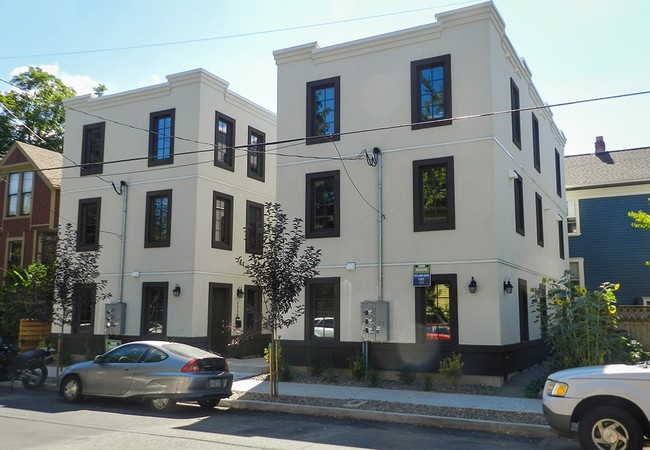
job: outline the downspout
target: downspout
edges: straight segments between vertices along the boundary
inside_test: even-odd
[[[384,288],[383,284],[384,280],[383,267],[383,204],[382,181],[382,160],[380,148],[376,147],[372,150],[377,162],[377,184],[378,200],[377,202],[378,206],[377,210],[378,232],[378,275],[377,273],[378,281],[378,301],[383,301]]]
[[[126,237],[127,212],[128,200],[128,184],[124,181],[120,181],[120,190],[123,197],[122,225],[121,238],[120,263],[119,278],[119,302],[123,303],[124,279],[125,255]]]

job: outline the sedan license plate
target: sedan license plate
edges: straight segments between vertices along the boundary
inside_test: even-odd
[[[224,386],[224,379],[209,379],[209,385],[208,383],[209,388],[213,388],[222,387]]]

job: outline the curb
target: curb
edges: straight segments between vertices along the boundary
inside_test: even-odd
[[[246,400],[222,399],[219,405],[233,409],[267,411],[295,414],[299,414],[347,419],[368,420],[386,422],[427,426],[432,427],[462,430],[483,431],[501,434],[518,435],[530,437],[549,438],[562,438],[560,434],[548,426],[531,424],[504,422],[436,416],[402,413],[395,413],[380,411],[365,411],[334,407],[328,407]]]

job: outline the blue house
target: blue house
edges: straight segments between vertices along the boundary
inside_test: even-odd
[[[595,290],[604,282],[620,283],[620,289],[616,293],[619,305],[650,305],[650,267],[644,263],[650,259],[650,231],[631,227],[632,220],[627,213],[631,211],[649,211],[650,185],[650,147],[613,151],[606,151],[604,139],[599,136],[596,140],[594,154],[565,156],[565,169],[568,210],[567,222],[568,226],[570,266],[574,279],[589,290]]]

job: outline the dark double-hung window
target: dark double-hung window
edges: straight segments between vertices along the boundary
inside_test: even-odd
[[[221,113],[217,112],[215,114],[215,146],[214,165],[234,172],[235,122],[235,120]]]
[[[455,229],[455,206],[454,183],[454,171],[453,156],[433,159],[413,161],[413,191],[414,231],[423,231]]]
[[[411,115],[412,129],[416,129],[451,124],[452,113],[451,90],[451,55],[445,55],[411,62]]]
[[[265,133],[264,133],[249,126],[248,143],[249,144],[247,158],[247,176],[263,182],[265,177],[265,147],[263,144],[265,141]]]
[[[544,214],[542,198],[538,193],[535,193],[536,216],[537,232],[537,242],[539,246],[544,246],[544,223],[543,218]]]
[[[96,297],[96,284],[85,284],[75,288],[73,295],[72,321],[71,326],[74,334],[93,334]]]
[[[145,248],[156,247],[169,247],[171,238],[172,190],[163,190],[161,191],[147,192],[146,204],[145,241]]]
[[[312,341],[325,340],[336,341],[340,340],[340,279],[337,277],[329,278],[314,278],[306,281],[305,286],[306,305],[305,314],[306,325],[305,326],[305,338]]]
[[[168,292],[169,286],[167,282],[145,282],[143,285],[141,323],[141,336],[163,337],[167,335],[167,314]]]
[[[525,237],[525,220],[524,203],[523,182],[523,178],[519,175],[516,176],[518,177],[514,179],[514,203],[516,232]]]
[[[340,190],[339,171],[330,171],[326,172],[312,173],[306,175],[306,229],[305,234],[306,238],[336,237],[340,236]]]
[[[251,253],[258,254],[262,253],[263,248],[264,228],[264,206],[260,204],[251,201],[247,201],[246,224],[245,249],[247,253]]]
[[[77,230],[77,251],[94,251],[99,249],[101,206],[101,198],[92,198],[79,200]]]
[[[520,99],[519,90],[513,79],[510,79],[511,108],[511,116],[512,138],[514,144],[521,150],[521,129],[520,106]]]
[[[149,153],[149,166],[173,163],[174,145],[174,134],[175,108],[169,110],[150,113]]]
[[[539,122],[536,116],[532,113],[532,123],[533,145],[533,160],[535,169],[541,174],[541,158],[540,141],[539,126]]]
[[[229,250],[233,249],[232,248],[233,206],[233,197],[229,195],[214,191],[213,194],[213,211],[212,242],[212,247]]]
[[[333,78],[309,82],[307,84],[307,125],[306,134],[308,138],[306,144],[312,144],[340,139],[340,77],[331,77]]]
[[[105,134],[105,122],[86,125],[83,128],[83,137],[80,176],[86,175],[101,174],[103,170],[104,144]]]

